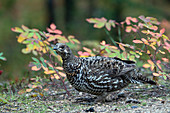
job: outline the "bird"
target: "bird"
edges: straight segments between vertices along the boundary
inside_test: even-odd
[[[105,57],[101,56],[85,57],[78,57],[74,56],[70,48],[66,44],[62,43],[56,43],[53,47],[53,49],[57,54],[61,56],[63,63],[62,65],[67,78],[70,83],[77,91],[81,92],[85,92],[97,96],[95,102],[99,102],[104,100],[110,93],[115,91],[120,90],[126,87],[130,84],[132,83],[134,84],[147,83],[152,85],[156,85],[156,82],[144,76],[139,72],[137,71],[136,67],[136,63],[133,61],[127,60],[123,60],[116,57]]]

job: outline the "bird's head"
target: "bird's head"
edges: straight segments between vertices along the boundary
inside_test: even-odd
[[[72,53],[72,52],[69,47],[65,44],[61,43],[57,43],[57,44],[53,46],[53,50],[55,50],[57,54],[58,54],[64,59],[68,58]]]

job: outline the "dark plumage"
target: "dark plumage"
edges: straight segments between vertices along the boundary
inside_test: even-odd
[[[122,60],[118,58],[113,58],[98,56],[92,57],[78,58],[73,55],[71,50],[70,49],[67,45],[61,43],[57,43],[53,48],[62,58],[63,62],[63,67],[69,81],[72,86],[77,90],[82,92],[86,92],[91,94],[98,95],[97,101],[103,100],[109,93],[123,88],[127,86],[131,83],[148,83],[153,85],[157,84],[153,81],[147,78],[142,76],[142,74],[137,72],[135,68],[136,68],[135,62],[126,60]]]

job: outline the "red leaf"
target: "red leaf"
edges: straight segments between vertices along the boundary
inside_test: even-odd
[[[51,29],[54,30],[56,29],[56,26],[53,22],[50,26]]]
[[[132,24],[130,22],[129,16],[128,18],[127,16],[125,21],[127,25],[128,25]]]
[[[163,58],[161,59],[165,62],[169,62],[169,59],[165,58]]]
[[[131,18],[131,21],[136,22],[134,23],[138,22],[137,18]]]
[[[165,28],[163,28],[160,30],[160,34],[163,34],[165,32]]]
[[[144,43],[140,40],[133,40],[134,43]]]
[[[57,34],[62,34],[62,31],[55,29],[57,30],[52,31]]]

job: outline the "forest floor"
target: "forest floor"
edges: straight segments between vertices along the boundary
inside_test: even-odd
[[[68,96],[64,90],[56,90],[56,87],[51,87],[49,91],[45,93],[31,92],[22,94],[5,92],[0,92],[0,112],[5,113],[10,112],[26,112],[33,113],[31,112],[37,113],[50,112],[59,113],[61,112],[66,113],[75,112],[73,113],[86,112],[94,112],[121,113],[170,113],[170,81],[165,81],[167,82],[161,82],[161,84],[158,88],[158,86],[142,85],[138,85],[132,84],[120,91],[117,91],[112,93],[108,96],[110,100],[110,101],[99,103],[94,104],[87,101],[81,101],[76,99],[81,97],[85,98],[90,98],[93,96],[86,93],[79,92],[69,86],[70,90],[70,96]]]

